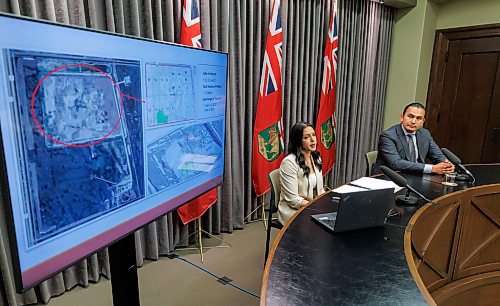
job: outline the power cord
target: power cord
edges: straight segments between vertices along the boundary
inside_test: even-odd
[[[253,296],[257,298],[261,297],[252,292],[238,286],[232,283],[232,280],[231,280],[226,277],[221,277],[194,263],[181,257],[174,253],[171,254],[167,255],[168,258],[173,259],[178,259],[187,263],[203,271],[217,279],[217,281],[225,285],[229,285],[248,294]]]
[[[396,210],[392,208],[391,208],[388,213],[387,215],[387,219],[388,218],[394,217],[400,215],[402,214]]]

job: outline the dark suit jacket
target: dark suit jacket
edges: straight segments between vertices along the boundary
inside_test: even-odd
[[[435,164],[446,160],[446,158],[443,154],[438,146],[434,141],[428,130],[424,128],[420,128],[416,133],[416,138],[419,156],[417,163],[411,162],[409,161],[410,155],[408,143],[401,124],[397,124],[388,129],[381,134],[379,138],[377,160],[373,168],[373,173],[380,173],[380,166],[384,165],[394,170],[418,172],[422,173],[424,169],[425,159],[428,158]]]

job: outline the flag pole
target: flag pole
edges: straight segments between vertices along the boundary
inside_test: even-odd
[[[231,247],[231,244],[222,239],[217,237],[210,233],[202,229],[201,222],[201,216],[195,220],[197,229],[192,233],[178,243],[179,244],[184,241],[188,239],[193,235],[197,235],[198,245],[195,247],[190,247],[176,249],[179,251],[188,250],[199,250],[202,264],[204,262],[203,249],[220,248],[227,248]],[[225,245],[209,246],[203,246],[202,237],[203,234],[207,235],[211,238],[214,238],[218,240]]]

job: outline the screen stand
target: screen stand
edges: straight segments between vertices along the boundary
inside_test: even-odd
[[[129,305],[140,305],[136,258],[134,232],[125,237],[108,247],[109,254],[113,304],[114,306]]]

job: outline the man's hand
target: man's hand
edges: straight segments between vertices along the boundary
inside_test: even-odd
[[[449,173],[454,171],[455,169],[454,165],[448,161],[443,161],[445,162],[442,162],[432,166],[432,173],[443,174]]]

